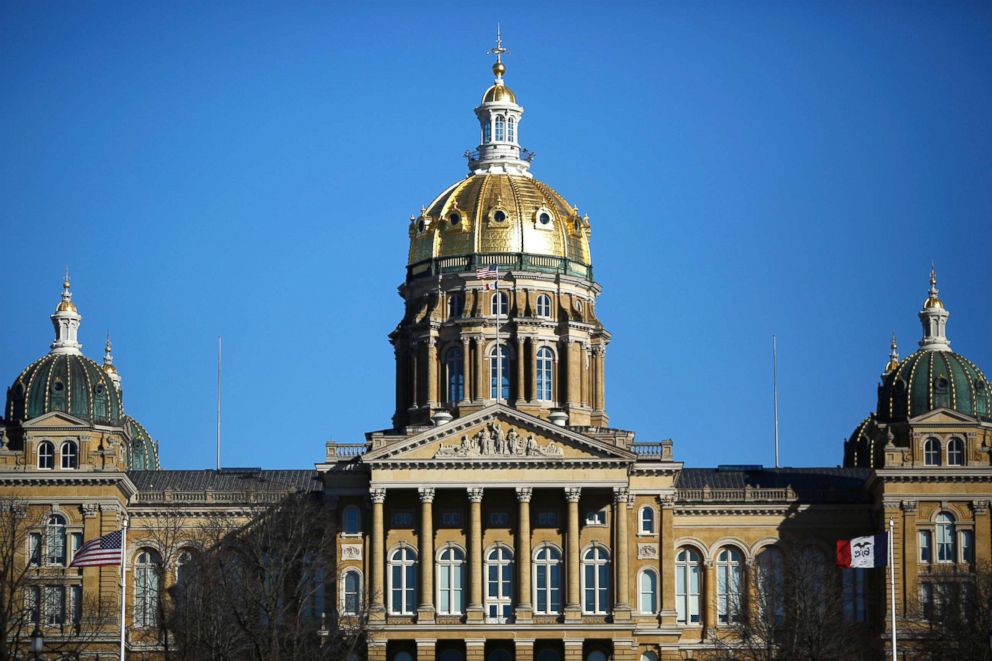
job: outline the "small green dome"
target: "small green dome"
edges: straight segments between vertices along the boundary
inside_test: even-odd
[[[8,390],[5,416],[8,421],[26,421],[57,410],[96,424],[120,425],[122,417],[122,406],[121,399],[112,381],[100,365],[78,353],[53,353],[42,357],[23,370]]]
[[[901,361],[897,367],[886,374],[880,387],[877,414],[879,420],[885,422],[905,420],[938,408],[946,408],[988,421],[992,421],[992,388],[981,370],[963,356],[950,351],[920,350]]]
[[[124,427],[130,440],[127,448],[128,454],[127,460],[128,470],[156,470],[160,469],[157,449],[157,445],[143,426],[130,416],[124,416]]]

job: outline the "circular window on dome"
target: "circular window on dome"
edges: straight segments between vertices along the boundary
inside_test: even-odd
[[[502,209],[498,209],[494,211],[492,218],[496,222],[504,222],[507,218],[506,214]]]
[[[949,384],[948,379],[943,375],[939,375],[934,381],[935,387],[939,390],[944,390],[948,388]]]
[[[95,392],[99,395],[104,393],[105,391],[104,385],[102,383],[95,385]]]
[[[985,388],[986,388],[986,384],[983,380],[979,379],[978,378],[975,382],[975,387],[976,391],[980,392],[984,392]]]
[[[895,388],[897,392],[904,392],[906,388],[906,383],[902,378],[895,380]]]
[[[549,214],[543,211],[539,216],[539,221],[542,225],[546,225],[551,222],[551,218]]]
[[[60,381],[55,381],[52,387],[53,391],[58,392],[60,392],[64,390],[64,384]]]
[[[422,218],[418,223],[417,226],[419,231],[422,232],[424,231],[426,226],[425,222]]]
[[[456,226],[460,223],[461,219],[460,215],[457,213],[451,213],[449,217],[449,221],[452,226]]]

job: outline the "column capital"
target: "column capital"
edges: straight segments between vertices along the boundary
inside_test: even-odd
[[[516,495],[518,502],[523,503],[530,503],[533,493],[533,488],[529,487],[515,487]]]
[[[421,503],[432,503],[434,499],[435,495],[435,487],[422,487],[418,488],[418,492]]]
[[[990,500],[973,500],[972,503],[972,507],[975,514],[988,514],[990,507]]]
[[[914,500],[903,500],[900,505],[902,510],[907,513],[912,513],[917,511],[918,502]]]
[[[569,487],[565,489],[565,494],[567,502],[579,502],[581,495],[581,487]]]
[[[633,500],[631,496],[629,488],[623,487],[613,487],[613,500],[614,504],[627,504],[630,508],[633,504]]]
[[[99,505],[96,503],[82,503],[82,509],[84,518],[92,518],[96,516],[99,510]]]
[[[483,498],[484,489],[481,487],[472,487],[467,489],[468,498],[470,502],[477,503],[481,503]]]
[[[370,490],[369,494],[371,501],[375,504],[380,504],[384,503],[386,496],[387,489],[383,488],[374,488]]]

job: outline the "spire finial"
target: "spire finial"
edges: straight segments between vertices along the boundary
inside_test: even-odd
[[[897,340],[895,331],[893,330],[891,339],[889,360],[885,368],[884,373],[887,374],[898,368],[899,364],[899,356],[897,348]]]
[[[111,337],[109,331],[106,336],[105,349],[105,354],[102,366],[103,370],[110,378],[119,393],[121,390],[121,378],[113,362]]]
[[[939,291],[936,286],[937,281],[934,263],[932,260],[931,264],[930,277],[930,286],[928,292],[928,297],[924,304],[924,309],[943,309],[944,307],[943,303],[939,297]]]
[[[502,84],[502,77],[506,70],[506,66],[501,63],[501,58],[504,54],[508,55],[511,52],[502,45],[500,24],[498,22],[497,27],[497,39],[495,48],[488,49],[487,54],[496,55],[496,62],[492,68],[493,72],[496,76],[496,84]]]
[[[70,289],[70,279],[69,268],[66,264],[63,285],[63,289],[67,291]]]

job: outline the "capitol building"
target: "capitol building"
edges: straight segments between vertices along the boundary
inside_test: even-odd
[[[641,661],[737,657],[743,623],[760,610],[782,626],[795,614],[769,594],[798,557],[822,569],[822,580],[836,586],[846,620],[862,626],[879,656],[888,647],[893,612],[901,630],[925,619],[950,584],[965,582],[992,561],[992,388],[980,368],[951,349],[949,316],[935,273],[905,287],[919,290],[921,335],[918,346],[907,357],[880,355],[878,396],[836,453],[842,467],[684,466],[671,441],[644,442],[607,413],[606,360],[613,337],[596,306],[602,291],[593,274],[592,220],[532,171],[532,155],[521,146],[525,130],[523,100],[509,87],[499,45],[491,81],[474,110],[479,123],[478,146],[467,155],[469,173],[437,194],[406,226],[410,242],[397,325],[388,338],[396,359],[393,417],[359,444],[327,443],[292,471],[163,470],[155,437],[124,405],[124,366],[115,365],[109,339],[102,360],[84,356],[76,336],[85,311],[76,308],[68,274],[51,317],[55,335],[48,352],[16,374],[10,374],[0,426],[0,496],[18,498],[29,528],[15,560],[31,570],[22,589],[26,632],[37,626],[51,646],[84,627],[89,597],[117,600],[118,566],[70,568],[73,554],[82,544],[128,525],[125,625],[128,658],[165,658],[153,601],[167,593],[188,553],[166,555],[155,540],[155,523],[164,517],[223,520],[232,526],[248,525],[255,510],[291,493],[315,493],[335,523],[319,615],[326,624],[361,615],[366,623],[362,646],[351,657],[376,661]],[[896,566],[894,602],[885,569],[837,569],[835,541],[884,532],[892,520]],[[100,624],[77,657],[115,659],[120,620]],[[958,323],[969,324],[966,303],[960,303]],[[41,346],[41,334],[24,342]]]

